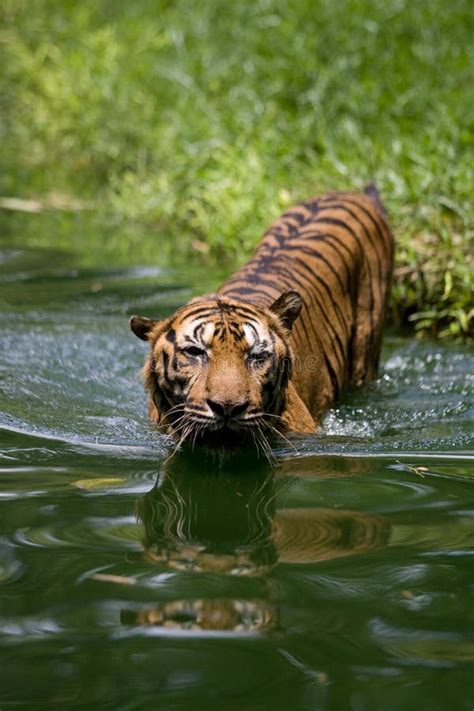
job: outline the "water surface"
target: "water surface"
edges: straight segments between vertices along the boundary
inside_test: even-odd
[[[240,457],[218,473],[198,452],[182,452],[168,462],[170,442],[149,427],[139,373],[146,347],[127,329],[130,313],[162,317],[196,293],[216,287],[216,276],[203,285],[202,274],[151,267],[75,269],[67,255],[9,250],[0,254],[0,708],[227,709],[472,709],[474,702],[472,574],[474,484],[472,477],[472,355],[467,348],[387,335],[379,380],[351,394],[326,416],[321,432],[274,445],[281,464],[275,473],[264,461]]]

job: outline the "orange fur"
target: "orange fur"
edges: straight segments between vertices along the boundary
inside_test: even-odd
[[[225,444],[239,438],[244,429],[249,436],[251,424],[269,430],[313,431],[325,409],[336,400],[345,386],[366,383],[376,376],[381,345],[383,321],[391,286],[394,242],[375,188],[370,188],[364,193],[334,193],[309,200],[287,211],[266,232],[250,260],[224,283],[217,293],[194,299],[162,323],[134,316],[131,321],[132,329],[139,337],[149,341],[152,349],[143,371],[146,387],[150,394],[150,417],[185,439],[194,438]],[[189,428],[180,425],[178,414]]]

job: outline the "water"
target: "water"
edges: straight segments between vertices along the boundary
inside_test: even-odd
[[[198,452],[185,451],[164,465],[171,443],[150,429],[138,373],[146,348],[128,331],[129,314],[165,315],[202,289],[202,275],[151,268],[73,269],[67,255],[9,250],[0,258],[0,708],[221,709],[441,710],[473,708],[472,566],[474,481],[472,477],[472,354],[464,347],[387,336],[380,379],[362,391],[350,393],[326,418],[321,432],[274,446],[281,463],[276,474],[254,459],[236,460],[217,474]],[[213,289],[217,276],[205,286]]]

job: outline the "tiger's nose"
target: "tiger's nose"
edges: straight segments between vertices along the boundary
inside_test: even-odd
[[[230,401],[215,401],[207,398],[207,404],[215,414],[225,419],[231,419],[243,414],[249,405],[249,400],[237,403]]]

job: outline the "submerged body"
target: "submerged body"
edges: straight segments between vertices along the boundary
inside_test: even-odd
[[[365,193],[340,192],[310,199],[289,210],[268,229],[250,260],[223,284],[217,293],[195,299],[164,321],[159,322],[137,317],[131,319],[132,330],[141,338],[150,342],[152,350],[144,369],[145,384],[150,393],[150,417],[183,437],[208,444],[229,445],[254,438],[257,445],[266,430],[313,431],[325,409],[336,400],[345,386],[363,384],[375,377],[380,353],[383,322],[392,280],[394,243],[376,189],[368,188]]]
[[[292,381],[299,395],[316,421],[327,406],[334,402],[345,387],[370,381],[376,376],[381,346],[383,323],[392,279],[394,242],[377,195],[347,193],[330,194],[307,201],[289,210],[269,228],[251,259],[220,288],[219,293],[228,297],[268,307],[278,295],[293,288],[303,297],[302,311],[292,330],[291,340],[295,357]]]

